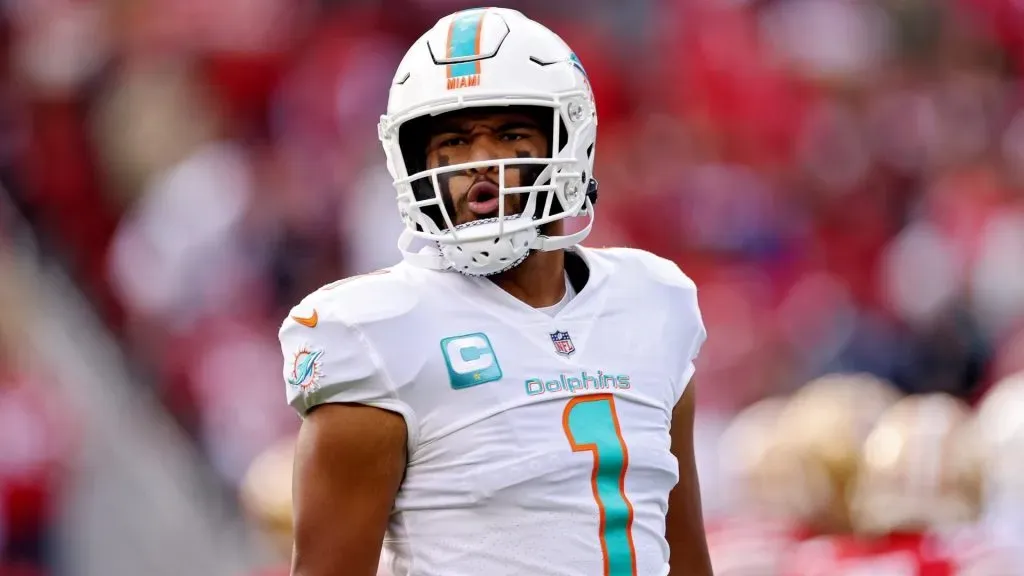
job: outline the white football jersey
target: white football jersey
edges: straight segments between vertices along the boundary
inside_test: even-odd
[[[407,423],[409,456],[406,475],[396,499],[385,544],[395,576],[667,575],[670,552],[664,536],[669,493],[678,480],[678,463],[670,451],[671,413],[694,372],[693,361],[706,336],[692,281],[671,262],[639,250],[573,248],[591,270],[586,286],[554,317],[521,302],[486,279],[404,265],[324,286],[293,309],[281,330],[288,401],[301,415],[321,403],[359,403],[398,412]]]

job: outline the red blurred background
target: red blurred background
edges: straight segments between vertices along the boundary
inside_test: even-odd
[[[1024,7],[1012,0],[663,0],[553,2],[507,2],[558,32],[580,54],[594,84],[600,119],[597,162],[602,196],[590,245],[631,245],[672,258],[697,282],[710,337],[699,360],[702,410],[726,415],[827,372],[862,370],[890,379],[906,392],[944,391],[974,401],[992,381],[1024,368],[1024,123],[1021,77],[1024,52]],[[256,455],[299,425],[283,401],[276,330],[287,309],[307,293],[332,280],[395,263],[399,222],[375,129],[394,69],[408,45],[440,16],[469,5],[455,0],[303,1],[291,0],[18,0],[0,6],[0,178],[9,199],[3,208],[24,217],[45,256],[65,269],[132,362],[136,385],[153,394],[200,451],[216,481],[232,491]],[[48,394],[47,358],[27,369],[9,353],[6,371],[0,356],[0,539],[6,565],[49,570],[48,540],[63,471],[74,458],[75,423],[60,395]],[[13,313],[25,296],[14,294],[7,309],[7,348],[14,348],[26,320]],[[9,233],[0,242],[18,249]]]

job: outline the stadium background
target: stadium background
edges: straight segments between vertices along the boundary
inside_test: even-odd
[[[408,45],[440,16],[470,5],[454,0],[10,0],[0,3],[0,512],[0,574],[244,574],[279,563],[278,550],[247,523],[237,500],[242,477],[258,453],[297,430],[298,420],[285,404],[276,329],[290,306],[323,283],[395,263],[399,223],[375,128],[395,66]],[[600,117],[597,162],[602,194],[591,245],[631,245],[674,259],[697,282],[709,338],[699,359],[699,456],[708,512],[726,510],[732,500],[726,483],[716,481],[716,438],[735,412],[761,397],[790,392],[817,375],[838,371],[867,371],[890,380],[906,392],[946,391],[973,403],[993,381],[1024,368],[1024,156],[1024,7],[1011,0],[588,0],[552,2],[504,2],[547,24],[573,46],[591,75]]]

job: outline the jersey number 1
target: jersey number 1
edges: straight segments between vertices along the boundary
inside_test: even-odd
[[[563,414],[563,428],[573,452],[589,451],[593,454],[592,489],[599,513],[599,536],[603,555],[605,576],[636,576],[636,558],[631,531],[633,519],[633,508],[625,494],[625,476],[628,465],[628,452],[620,430],[613,397],[607,393],[573,398],[568,403]]]

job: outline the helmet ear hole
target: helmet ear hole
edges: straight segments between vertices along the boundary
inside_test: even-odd
[[[598,201],[598,196],[599,184],[597,180],[591,177],[587,186],[587,190],[586,194],[590,201],[592,206],[596,206]]]

